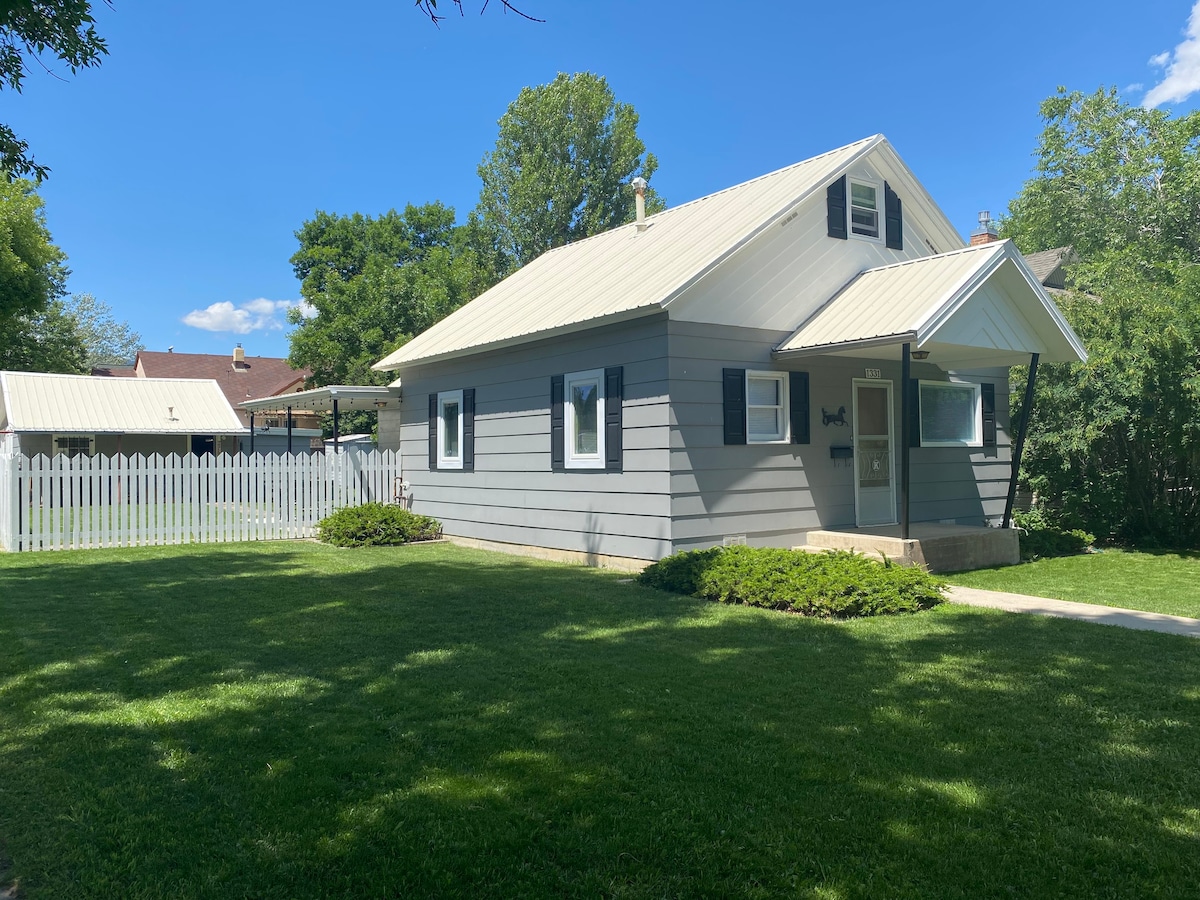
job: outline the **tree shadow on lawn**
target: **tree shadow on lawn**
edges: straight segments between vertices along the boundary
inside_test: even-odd
[[[902,619],[828,623],[675,597],[619,583],[618,576],[439,546],[353,553],[306,545],[44,556],[0,569],[0,722],[0,831],[31,896],[642,895],[814,893],[830,896],[1127,896],[1168,893],[1199,882],[1200,661],[1187,639],[958,608]]]

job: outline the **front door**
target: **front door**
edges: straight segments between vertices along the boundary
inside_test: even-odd
[[[893,479],[893,426],[892,381],[885,381],[855,379],[853,411],[856,518],[858,526],[892,524],[896,522],[896,498]]]

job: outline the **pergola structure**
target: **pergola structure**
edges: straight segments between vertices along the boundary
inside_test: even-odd
[[[380,386],[354,385],[334,385],[292,393],[244,401],[238,406],[250,412],[250,452],[254,453],[254,421],[256,413],[286,414],[287,428],[287,451],[292,453],[293,410],[331,411],[333,416],[333,430],[334,452],[339,452],[338,420],[340,412],[355,410],[379,410],[398,407],[400,403],[399,389]]]

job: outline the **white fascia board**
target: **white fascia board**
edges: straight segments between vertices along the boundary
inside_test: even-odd
[[[1082,363],[1088,359],[1088,354],[1080,339],[1063,315],[1057,304],[1043,285],[1030,268],[1011,240],[1006,240],[1006,258],[1011,259],[1019,272],[1037,296],[1045,310],[1054,321]]]
[[[953,251],[967,246],[961,235],[932,196],[887,140],[883,139],[877,149],[891,174],[888,179],[894,190],[898,185],[903,187],[903,191],[897,190],[903,202],[913,197],[918,199],[916,217],[926,224],[947,246],[939,252]],[[912,204],[906,202],[905,215],[910,212]]]
[[[445,362],[529,344],[542,340],[577,333],[604,326],[660,313],[662,308],[656,302],[651,304],[598,317],[586,319],[542,331],[532,332],[492,342],[444,352],[384,366],[382,362],[371,365],[374,371],[400,371],[413,367]],[[398,386],[400,379],[388,386]]]
[[[1004,257],[1002,245],[998,245],[998,251],[986,252],[970,249],[961,252],[980,252],[980,260],[976,267],[968,271],[959,282],[944,294],[940,302],[929,310],[923,319],[919,320],[915,326],[921,344],[930,341],[939,329],[995,270]]]
[[[660,303],[661,308],[666,309],[692,287],[719,267],[779,221],[820,191],[827,188],[829,180],[843,174],[881,144],[887,144],[883,134],[875,134],[866,140],[863,146],[838,168],[829,170],[824,177],[814,180],[807,189],[770,215],[716,258],[669,293]]]
[[[980,266],[970,272],[957,286],[947,293],[944,300],[916,328],[920,345],[935,339],[936,333],[973,293],[1007,261],[1012,261],[1044,309],[1081,361],[1086,361],[1087,353],[1081,342],[1051,297],[1029,268],[1011,241],[1007,239],[996,244],[997,252],[986,255]]]
[[[771,353],[772,359],[787,359],[791,358],[835,354],[851,350],[863,350],[875,347],[894,346],[905,343],[913,343],[918,339],[915,332],[900,333],[822,345],[809,346],[787,350],[772,349]]]

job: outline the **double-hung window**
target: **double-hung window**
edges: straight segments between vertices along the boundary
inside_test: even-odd
[[[850,218],[851,230],[853,234],[876,240],[880,240],[880,202],[882,192],[875,183],[851,179],[849,183],[850,203]]]
[[[747,443],[766,443],[786,441],[788,436],[786,412],[787,408],[787,372],[761,372],[747,371],[746,376],[746,401]]]
[[[978,447],[983,446],[983,421],[980,384],[967,383],[935,382],[921,380],[919,386],[920,445],[928,447],[944,447],[957,446]]]

